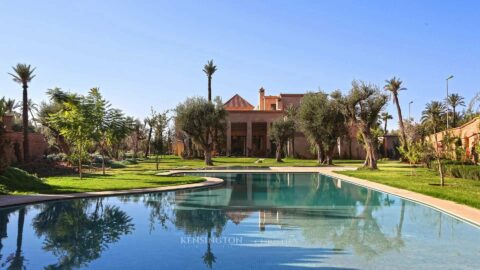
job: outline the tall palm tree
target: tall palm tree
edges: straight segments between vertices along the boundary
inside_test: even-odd
[[[207,62],[208,63],[204,66],[203,70],[206,75],[207,75],[208,79],[208,101],[212,101],[211,81],[213,75],[217,70],[217,68],[215,64],[214,66],[213,60],[211,60]]]
[[[441,124],[443,115],[445,111],[446,107],[442,102],[437,101],[433,101],[426,104],[425,110],[422,111],[422,115],[421,120],[423,124],[429,127],[433,130],[435,143],[435,147],[434,148],[436,152],[436,157],[439,169],[440,179],[440,185],[443,186],[444,184],[444,179],[443,170],[440,161],[440,155],[438,147],[437,128]]]
[[[383,112],[381,115],[381,120],[383,121],[384,125],[384,134],[387,134],[388,132],[387,128],[387,124],[388,120],[394,119],[392,118],[394,117],[387,112]]]
[[[28,85],[33,78],[35,77],[34,72],[36,68],[32,68],[30,65],[24,64],[18,64],[13,67],[14,73],[8,73],[12,76],[14,81],[22,85],[23,91],[22,115],[23,121],[23,155],[24,161],[29,161],[29,151],[28,128],[28,112],[29,114],[28,105]]]
[[[464,97],[463,97],[456,93],[451,93],[446,99],[446,103],[450,106],[452,107],[453,117],[453,126],[451,127],[456,127],[456,108],[459,106],[465,106],[465,104]]]
[[[384,87],[385,91],[390,91],[392,95],[393,103],[396,105],[398,114],[400,131],[401,131],[401,137],[403,145],[404,148],[407,149],[406,138],[401,109],[398,97],[399,91],[406,90],[408,89],[403,87],[402,86],[402,82],[399,78],[393,77],[393,78],[389,80],[385,80],[386,84]]]

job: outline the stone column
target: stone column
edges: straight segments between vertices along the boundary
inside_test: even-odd
[[[252,123],[253,122],[249,121],[247,123],[247,128],[246,145],[246,156],[251,156],[252,144]]]
[[[231,155],[231,122],[229,121],[227,121],[226,140],[226,155],[229,156]]]

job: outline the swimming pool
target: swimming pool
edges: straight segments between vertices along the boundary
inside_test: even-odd
[[[0,268],[20,269],[22,265],[29,269],[226,269],[292,269],[313,268],[336,269],[478,269],[480,250],[480,229],[434,209],[384,193],[371,190],[322,175],[310,173],[287,174],[283,173],[233,174],[208,172],[200,174],[224,179],[226,183],[215,187],[183,191],[60,201],[0,209]]]

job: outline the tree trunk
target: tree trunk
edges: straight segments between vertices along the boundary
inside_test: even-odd
[[[456,126],[456,111],[455,106],[452,106],[453,118],[453,126],[451,127],[455,128]]]
[[[276,153],[275,158],[276,156],[276,162],[282,162],[282,157],[281,153],[282,155],[283,144],[279,143],[276,146]]]
[[[150,144],[152,132],[152,127],[150,127],[148,137],[147,136],[147,141],[144,157],[147,158],[148,158],[148,156],[150,152]]]
[[[105,158],[103,149],[101,149],[102,153],[101,152],[102,160],[102,174],[105,175]]]
[[[374,146],[373,145],[372,139],[370,134],[366,135],[364,133],[363,137],[364,137],[366,152],[366,159],[364,165],[364,167],[366,167],[370,169],[378,169],[377,163]]]
[[[386,118],[385,120],[384,123],[385,121],[384,126],[384,135],[388,133],[387,128],[387,124],[388,120]]]
[[[209,166],[213,166],[212,157],[212,155],[211,150],[209,146],[205,146],[203,149],[204,151],[204,155],[205,165]]]
[[[324,160],[323,151],[323,147],[321,142],[317,142],[316,144],[317,152],[317,161],[320,166],[322,164]]]
[[[21,256],[22,245],[23,241],[23,233],[25,217],[26,212],[25,207],[24,207],[20,209],[18,213],[18,220],[17,235],[17,239],[16,248],[15,257],[18,258]]]
[[[211,85],[211,81],[212,77],[210,76],[208,76],[208,101],[211,102],[212,100]]]
[[[24,162],[28,162],[30,158],[29,146],[28,131],[28,94],[27,90],[28,86],[27,84],[23,84],[23,108],[22,112],[23,126],[23,160]]]
[[[435,146],[436,154],[436,159],[437,161],[440,178],[440,186],[444,186],[444,177],[443,170],[440,158],[440,155],[438,147],[438,140],[436,130],[434,129]]]
[[[408,147],[406,141],[405,129],[404,128],[403,119],[400,105],[398,100],[398,96],[397,93],[394,93],[393,98],[394,96],[394,101],[396,105],[399,119],[399,125],[401,133],[401,137],[403,146],[402,147],[406,150],[408,150]]]
[[[326,153],[326,164],[329,165],[333,165],[333,154],[335,149],[335,145],[334,145],[330,147],[329,148]]]
[[[81,161],[82,153],[82,145],[80,142],[79,149],[78,153],[79,152],[78,161],[79,175],[80,179],[82,179],[82,159]]]

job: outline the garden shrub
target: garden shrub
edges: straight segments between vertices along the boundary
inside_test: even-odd
[[[476,180],[480,180],[480,166],[472,165],[445,165],[445,170],[446,174],[452,177]]]
[[[113,162],[110,164],[110,168],[114,169],[125,168],[126,168],[126,165],[119,162]]]

